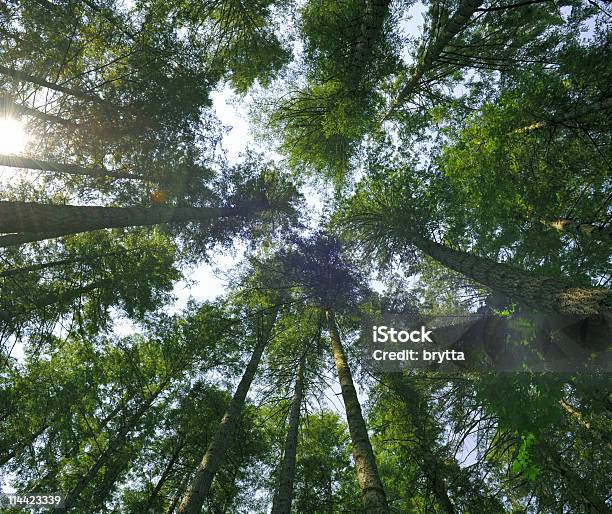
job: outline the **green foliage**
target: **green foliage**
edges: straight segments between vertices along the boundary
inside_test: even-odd
[[[433,321],[444,315],[475,318],[456,342],[466,346],[476,331],[491,362],[510,337],[543,353],[591,353],[596,345],[606,350],[610,337],[609,302],[589,317],[555,315],[543,320],[529,309],[561,283],[582,286],[568,301],[610,296],[610,112],[610,11],[601,0],[484,2],[466,19],[456,18],[469,2],[358,0],[267,0],[191,1],[41,0],[0,4],[0,102],[4,115],[24,120],[33,141],[2,178],[0,199],[21,203],[3,219],[0,254],[0,480],[21,490],[60,491],[67,496],[68,511],[81,514],[175,512],[230,403],[255,347],[267,346],[203,506],[207,512],[267,512],[278,483],[298,366],[304,363],[292,512],[299,513],[365,513],[363,461],[380,476],[392,513],[602,513],[610,510],[610,379],[605,373],[454,373],[422,369],[386,375],[360,365],[363,320],[379,320],[385,312]],[[259,131],[275,144],[230,161],[219,148],[224,134],[210,98],[221,87],[233,89],[246,104],[256,91]],[[122,207],[121,216],[134,207],[169,216],[153,227],[130,226],[88,230],[87,220],[61,219],[70,209],[53,209],[58,232],[37,231],[39,221],[18,225],[39,204]],[[190,301],[176,314],[177,281],[200,277],[183,267],[217,263],[220,250],[244,249],[247,257],[232,270],[225,291],[215,303]],[[330,319],[335,321],[351,368],[339,394],[329,366]],[[335,408],[337,397],[345,398],[355,382],[360,397],[345,403],[350,428]],[[172,221],[178,207],[195,215],[182,222]],[[407,18],[418,12],[424,21],[420,33]],[[375,459],[362,457],[371,442]],[[299,189],[312,176],[312,189]]]
[[[308,416],[303,422],[298,450],[294,506],[294,512],[328,513],[332,507],[334,512],[361,512],[358,488],[351,468],[347,429],[344,423],[339,420],[337,415],[325,411],[315,415]]]
[[[538,473],[538,468],[532,462],[532,457],[530,454],[530,449],[535,441],[535,436],[530,433],[526,436],[521,436],[522,443],[518,454],[511,467],[511,471],[514,473],[523,473],[526,479],[532,482],[536,480]]]

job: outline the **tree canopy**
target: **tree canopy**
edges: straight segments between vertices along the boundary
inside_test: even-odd
[[[509,514],[606,513],[612,511],[612,346],[612,8],[603,0],[316,0],[142,1],[111,0],[13,0],[0,3],[0,480],[2,512],[48,511],[27,498],[42,497],[60,512],[86,514],[306,513]],[[240,118],[248,125],[248,134],[236,131]]]

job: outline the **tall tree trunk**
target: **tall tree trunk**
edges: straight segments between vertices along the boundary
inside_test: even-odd
[[[264,350],[268,343],[272,326],[260,329],[259,337],[248,364],[231,401],[198,467],[192,480],[183,496],[177,511],[178,514],[199,514],[211,487],[216,473],[222,461],[232,435],[235,429],[246,399],[247,394],[254,378]]]
[[[357,86],[362,77],[366,67],[371,58],[372,51],[374,43],[380,36],[382,32],[385,19],[389,9],[390,0],[365,0],[365,11],[361,18],[360,30],[358,42],[355,49],[354,57],[351,61],[351,72],[356,78],[354,86]]]
[[[384,119],[390,117],[395,111],[412,93],[424,74],[431,70],[432,67],[444,49],[449,43],[464,27],[483,2],[480,0],[463,0],[454,14],[441,32],[435,40],[427,49],[423,57],[422,61],[418,63],[409,80],[402,89],[386,114]]]
[[[567,316],[590,316],[612,312],[612,292],[603,288],[589,287],[577,287],[562,279],[556,278],[544,277],[478,256],[449,248],[438,243],[417,235],[411,235],[408,240],[431,257],[444,265],[509,298],[542,312],[561,314]]]
[[[365,511],[369,514],[387,514],[389,510],[384,489],[379,475],[375,458],[359,402],[346,356],[343,348],[333,312],[328,309],[326,313],[331,342],[332,353],[341,387],[341,391],[345,407],[352,446],[352,452],[355,463],[358,481],[362,496],[362,500]]]
[[[8,239],[13,235],[30,237],[30,241],[48,238],[50,234],[56,237],[100,229],[152,225],[164,223],[194,221],[211,222],[220,218],[240,215],[244,211],[235,208],[201,207],[176,207],[166,206],[144,207],[104,207],[42,204],[31,202],[0,201],[0,232],[9,233]],[[0,237],[0,246],[8,246],[7,241]]]
[[[146,180],[149,178],[141,175],[127,173],[120,171],[110,171],[103,167],[99,166],[89,168],[71,164],[60,163],[12,155],[0,154],[0,166],[46,171],[57,173],[62,173],[81,176],[87,176],[95,178],[110,178],[123,179]]]
[[[304,384],[304,370],[306,357],[304,353],[300,359],[296,373],[296,379],[295,386],[288,423],[287,432],[278,486],[276,493],[273,500],[272,514],[290,514],[293,495],[296,461],[297,447],[301,405],[302,404]]]
[[[116,110],[116,106],[109,105],[105,100],[94,94],[81,91],[72,88],[48,81],[39,77],[36,77],[22,71],[12,68],[0,65],[0,74],[8,76],[16,80],[33,84],[42,87],[69,95],[74,97],[108,106]]]

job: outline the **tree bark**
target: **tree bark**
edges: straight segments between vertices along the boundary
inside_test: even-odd
[[[448,22],[441,33],[426,51],[422,61],[418,63],[409,80],[402,89],[384,117],[383,120],[391,116],[395,111],[411,94],[425,73],[429,71],[444,49],[453,38],[464,28],[466,24],[483,2],[480,0],[463,0],[460,4],[457,10]]]
[[[259,339],[254,349],[249,362],[232,399],[201,461],[196,470],[195,474],[182,498],[177,511],[178,514],[199,514],[211,487],[216,473],[221,463],[233,432],[236,426],[252,382],[254,378],[264,350],[269,340],[271,325],[265,330],[260,331]]]
[[[390,513],[384,489],[379,474],[375,458],[351,374],[335,320],[334,313],[328,309],[326,313],[331,342],[332,353],[339,380],[348,423],[352,446],[352,452],[355,463],[358,482],[361,492],[364,509],[369,514],[385,514]]]
[[[589,287],[577,287],[562,279],[539,276],[503,263],[499,263],[483,257],[452,249],[438,243],[417,235],[412,235],[408,239],[422,251],[444,265],[509,298],[541,312],[583,317],[612,312],[612,292],[603,288]]]
[[[0,65],[0,73],[19,81],[26,82],[75,97],[81,99],[101,104],[116,109],[116,106],[109,105],[105,100],[94,94],[81,91],[65,86],[59,84],[53,83],[39,77],[36,77],[22,71],[12,68]]]
[[[365,12],[362,17],[359,38],[356,48],[354,58],[351,63],[351,72],[356,78],[356,87],[358,81],[362,78],[365,68],[370,60],[374,43],[379,37],[382,32],[385,19],[389,9],[389,0],[365,0]]]
[[[78,124],[71,120],[63,118],[59,116],[42,112],[35,108],[22,105],[13,102],[5,96],[0,98],[0,105],[3,105],[5,112],[10,113],[11,111],[17,113],[42,120],[54,124],[58,124],[66,127],[77,128]]]
[[[60,163],[12,155],[0,154],[0,166],[46,171],[57,173],[62,173],[81,176],[87,176],[95,178],[105,178],[124,179],[145,180],[149,178],[140,175],[132,174],[119,171],[112,171],[100,166],[88,168],[76,165]]]
[[[210,222],[225,217],[237,216],[244,211],[235,208],[201,207],[176,207],[166,206],[144,207],[104,207],[42,204],[30,202],[0,201],[0,231],[9,234],[6,238],[0,237],[0,246],[8,246],[24,239],[30,241],[62,236],[99,229],[154,225],[163,223],[195,221]]]
[[[299,362],[296,374],[295,390],[293,395],[287,430],[287,434],[284,449],[278,487],[273,500],[272,514],[290,514],[292,502],[296,463],[297,445],[301,406],[303,397],[304,381],[305,353],[301,358]]]

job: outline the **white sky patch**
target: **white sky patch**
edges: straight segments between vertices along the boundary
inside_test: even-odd
[[[245,152],[248,148],[257,146],[252,136],[244,105],[248,102],[248,96],[242,99],[233,92],[230,87],[226,86],[218,91],[214,91],[211,95],[213,106],[217,116],[224,126],[228,127],[228,132],[223,136],[222,146],[227,152],[229,162],[233,164],[238,161],[241,153]]]

